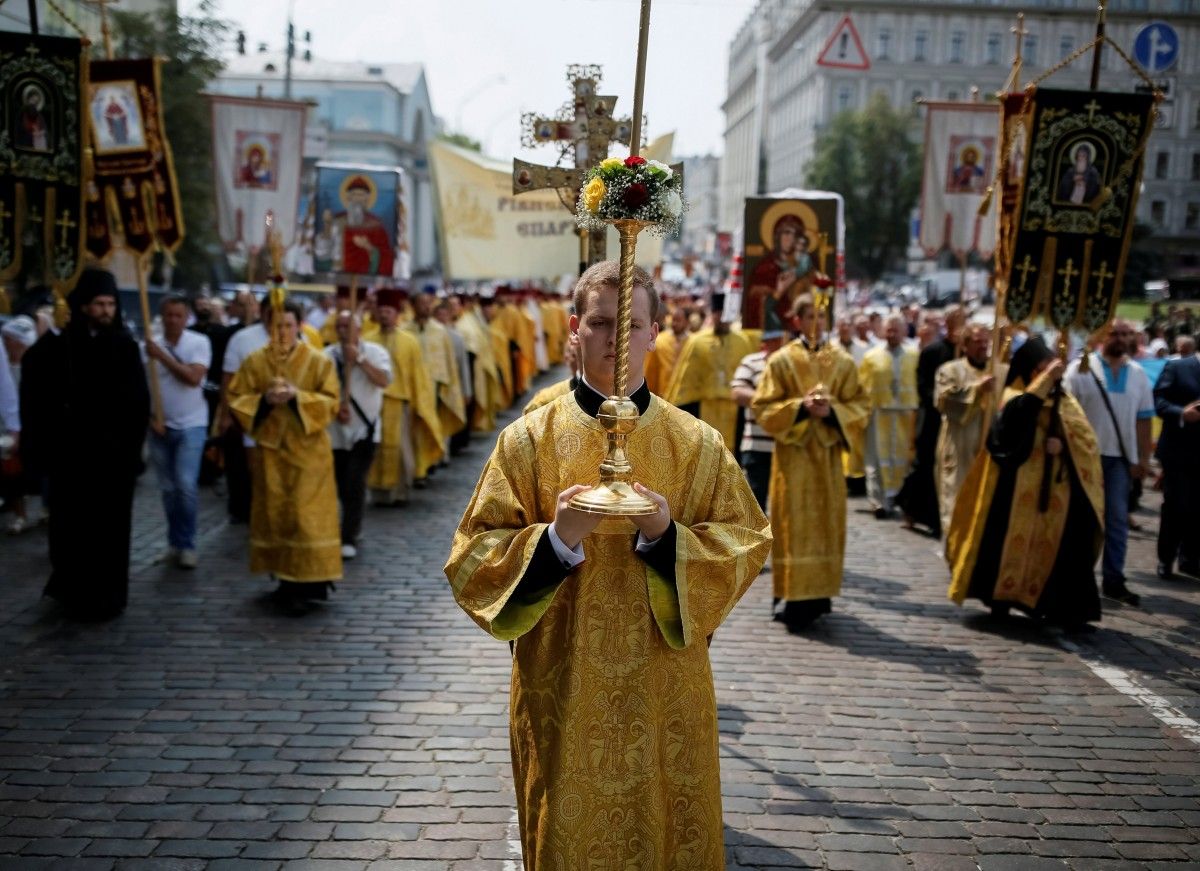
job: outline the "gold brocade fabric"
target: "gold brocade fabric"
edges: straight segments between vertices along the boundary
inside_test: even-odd
[[[394,378],[384,390],[384,400],[380,420],[380,442],[368,476],[368,486],[374,490],[393,490],[402,479],[405,455],[411,455],[414,463],[413,476],[421,479],[443,456],[442,435],[434,386],[424,363],[420,341],[411,333],[401,328],[387,332],[380,332],[374,340],[388,351],[391,359]],[[405,405],[411,410],[411,433],[404,433]],[[406,437],[412,440],[410,445],[403,445]]]
[[[529,414],[537,409],[549,404],[559,397],[572,391],[571,379],[566,379],[540,390],[524,407],[523,414]]]
[[[995,600],[1021,604],[1033,610],[1037,605],[1055,562],[1067,517],[1071,488],[1070,475],[1053,474],[1047,511],[1037,510],[1045,461],[1045,445],[1051,416],[1052,400],[1046,399],[1039,415],[1032,453],[1018,469],[1012,497],[1008,526],[992,596]],[[946,557],[953,573],[948,596],[960,605],[967,596],[1001,470],[986,450],[976,457],[956,502],[946,543]],[[1080,405],[1068,394],[1062,395],[1059,408],[1065,444],[1080,483],[1098,520],[1098,534],[1092,551],[1078,557],[1093,564],[1102,547],[1104,514],[1103,479],[1097,439]],[[1026,392],[1020,379],[1004,393],[1004,404]]]
[[[433,383],[437,398],[437,413],[442,439],[459,431],[466,422],[465,404],[452,342],[445,327],[437,321],[430,319],[422,326],[415,320],[403,325],[402,329],[416,337],[420,343],[422,355],[421,364],[426,370]],[[418,440],[417,457],[432,455],[434,446],[428,443],[428,434],[419,429],[415,432]]]
[[[496,360],[490,333],[478,312],[474,308],[464,311],[454,326],[463,338],[469,352],[474,356],[472,376],[475,404],[472,415],[471,426],[473,431],[484,432],[494,429],[496,414],[505,408],[504,391],[500,369]]]
[[[507,341],[516,342],[519,352],[512,366],[511,382],[514,395],[518,396],[526,391],[536,370],[536,352],[532,324],[515,306],[507,303],[498,303],[495,323],[506,337],[505,357],[512,358],[507,348]]]
[[[332,450],[326,427],[336,414],[339,402],[339,386],[335,364],[329,357],[299,341],[285,360],[280,361],[273,346],[268,345],[247,357],[228,385],[229,406],[241,426],[256,442],[255,460],[252,464],[252,493],[250,527],[250,571],[271,573],[282,579],[296,581],[328,581],[342,578],[341,544]],[[259,424],[254,423],[264,396],[277,375],[297,387],[296,402],[272,407]]]
[[[897,494],[902,485],[911,463],[916,412],[919,405],[917,389],[917,366],[919,354],[915,348],[904,348],[899,359],[899,380],[895,378],[896,370],[894,357],[886,344],[881,344],[868,351],[859,367],[859,380],[867,394],[871,412],[865,436],[866,464],[876,466],[883,489],[889,496]]]
[[[511,695],[511,745],[525,867],[539,871],[613,868],[717,871],[725,868],[715,702],[707,641],[753,581],[767,555],[771,532],[738,466],[710,427],[654,397],[627,445],[636,478],[667,498],[676,526],[675,577],[672,585],[634,553],[636,534],[592,534],[583,540],[584,563],[536,599],[518,600],[513,594],[555,512],[557,494],[575,483],[595,483],[606,443],[603,431],[570,394],[510,424],[501,435],[457,531],[445,570],[458,604],[484,629],[500,640],[515,639]]]
[[[663,396],[669,387],[680,349],[690,336],[687,332],[681,337],[676,336],[669,328],[660,332],[654,343],[655,347],[645,358],[645,378],[648,388],[652,393]]]
[[[564,362],[563,352],[568,332],[568,314],[563,304],[557,301],[544,301],[539,304],[541,310],[546,340],[548,357],[550,365],[556,365]]]
[[[700,419],[717,429],[730,451],[736,447],[737,404],[732,397],[731,381],[737,367],[743,358],[754,350],[740,332],[732,330],[725,336],[718,336],[711,330],[705,330],[692,336],[684,345],[676,361],[664,399],[677,406],[700,402]]]
[[[509,349],[509,341],[507,335],[497,322],[492,322],[488,327],[488,336],[490,340],[500,379],[501,395],[501,409],[509,408],[514,402],[514,388],[512,364],[512,359]]]
[[[751,405],[758,424],[775,439],[769,501],[774,537],[772,564],[775,598],[790,601],[829,598],[840,593],[846,537],[846,489],[841,456],[847,440],[860,439],[869,411],[869,402],[858,380],[855,363],[848,353],[828,345],[812,356],[799,339],[772,354]],[[824,384],[838,426],[811,418],[796,422],[805,395],[818,384]]]
[[[977,384],[988,371],[975,369],[964,357],[942,365],[936,372],[934,404],[943,417],[936,450],[936,481],[939,498],[942,530],[949,530],[957,496],[976,457],[983,448],[983,427],[995,404],[992,389],[980,391]],[[1007,365],[997,364],[995,378],[1002,385],[1007,375]]]

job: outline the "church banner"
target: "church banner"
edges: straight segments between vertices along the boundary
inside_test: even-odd
[[[84,147],[87,121],[84,97],[88,83],[85,45],[78,39],[0,32],[0,173],[0,280],[12,280],[24,271],[32,283],[46,282],[60,295],[72,290],[83,266],[83,207]]]
[[[995,171],[1000,115],[995,104],[953,103],[927,103],[919,243],[930,258],[946,248],[962,259],[973,251],[985,259],[991,256],[996,242],[996,208],[993,202],[984,215],[980,215],[980,206]]]
[[[313,207],[315,217],[313,245],[314,271],[370,276],[405,277],[396,274],[399,251],[407,249],[407,212],[402,172],[399,168],[386,169],[348,164],[317,164],[316,186]]]
[[[124,247],[141,255],[155,247],[174,252],[183,241],[184,230],[173,160],[165,128],[161,103],[160,68],[158,59],[93,60],[90,66],[89,112],[94,175],[87,185],[87,249],[100,260],[115,247]]]
[[[285,248],[291,245],[297,229],[297,216],[307,103],[301,102],[209,95],[212,118],[214,180],[219,236],[229,251],[259,251],[266,243],[266,219],[270,215]]]
[[[1072,325],[1095,331],[1110,319],[1119,295],[1132,232],[1146,141],[1153,128],[1154,99],[1152,94],[1055,90],[1042,88],[1032,96],[1025,176],[1009,277],[1007,315],[1016,321],[1027,310],[1030,316],[1042,311],[1050,323],[1061,329]]]
[[[570,195],[565,205],[555,189],[536,190],[513,195],[513,163],[496,160],[440,141],[430,145],[430,157],[437,190],[444,272],[447,278],[458,280],[504,280],[557,277],[577,274],[579,266],[579,238]],[[646,269],[655,269],[662,259],[662,240],[650,233],[639,235],[635,261]],[[665,134],[651,142],[641,156],[670,163],[673,134]],[[611,257],[618,249],[615,231],[609,230],[608,249]]]
[[[819,274],[840,276],[844,250],[843,199],[839,194],[817,191],[788,190],[765,197],[747,198],[745,202],[745,224],[744,289],[741,312],[743,330],[785,331],[792,304],[798,296],[812,291]]]

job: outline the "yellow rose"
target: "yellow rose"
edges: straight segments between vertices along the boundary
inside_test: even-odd
[[[606,186],[600,177],[593,177],[585,187],[583,193],[583,201],[585,206],[589,211],[594,212],[598,211],[601,202],[606,192]]]

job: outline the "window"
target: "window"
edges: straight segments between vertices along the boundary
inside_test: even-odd
[[[959,100],[959,92],[956,90],[951,90],[947,92],[947,101],[954,102]]]
[[[879,31],[877,39],[878,43],[877,59],[882,60],[888,60],[890,47],[891,33],[889,29],[884,28]]]
[[[965,41],[965,34],[960,31],[956,31],[951,35],[949,58],[949,63],[963,63],[963,53]]]
[[[928,41],[928,31],[917,31],[915,38],[914,61],[921,62],[926,61],[926,53]]]
[[[1001,38],[999,34],[993,33],[987,37],[986,54],[986,63],[990,65],[998,65],[1000,62],[1000,56]]]
[[[837,109],[839,112],[847,110],[851,108],[851,103],[852,93],[850,87],[844,85],[839,88],[837,96]]]
[[[1025,37],[1023,53],[1023,62],[1032,66],[1037,65],[1037,36],[1032,34]]]
[[[1190,202],[1186,206],[1185,229],[1190,230],[1200,229],[1200,203]]]
[[[1072,36],[1068,35],[1062,35],[1060,39],[1059,55],[1064,59],[1074,51],[1074,40]]]
[[[1157,225],[1161,226],[1165,224],[1166,216],[1166,203],[1162,200],[1154,200],[1151,204],[1151,222]]]
[[[1194,152],[1192,156],[1191,180],[1196,181],[1200,181],[1200,152]]]
[[[1154,177],[1157,179],[1164,179],[1168,178],[1169,172],[1169,153],[1161,151],[1156,154]]]

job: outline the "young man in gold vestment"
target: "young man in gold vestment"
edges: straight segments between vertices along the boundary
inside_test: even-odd
[[[400,327],[398,315],[405,298],[402,291],[384,288],[378,291],[376,304],[380,327],[374,340],[389,352],[394,377],[385,389],[380,419],[381,439],[367,481],[374,505],[398,506],[407,503],[410,489],[416,481],[423,481],[429,469],[443,457],[443,439],[434,384],[422,359],[421,345],[416,336]]]
[[[801,336],[772,355],[751,404],[758,424],[776,440],[768,506],[774,534],[772,565],[775,599],[785,603],[779,618],[792,631],[801,630],[831,610],[831,599],[840,593],[846,537],[847,492],[841,453],[861,435],[871,408],[852,356],[830,342],[811,349],[809,337],[818,335],[813,297],[802,294],[792,306],[793,329]]]
[[[332,359],[298,339],[302,315],[299,303],[286,302],[271,343],[247,356],[228,384],[229,407],[244,431],[254,438],[257,449],[252,469],[252,491],[250,529],[250,571],[271,573],[280,583],[276,596],[285,601],[326,597],[328,584],[343,577],[337,496],[331,444],[327,428],[339,408],[338,376]]]
[[[601,517],[571,509],[570,500],[596,480],[607,442],[596,412],[613,390],[619,264],[608,260],[591,267],[578,281],[570,330],[578,334],[583,375],[576,390],[513,422],[503,431],[460,523],[445,570],[457,602],[484,630],[513,644],[511,743],[525,867],[534,871],[590,868],[602,856],[607,867],[717,871],[725,868],[717,738],[717,714],[707,646],[715,631],[756,576],[770,546],[770,529],[739,468],[714,429],[651,394],[644,384],[643,361],[656,336],[657,295],[646,272],[636,271],[629,349],[629,393],[642,415],[626,446],[640,492],[660,506],[656,514],[597,528]]]

